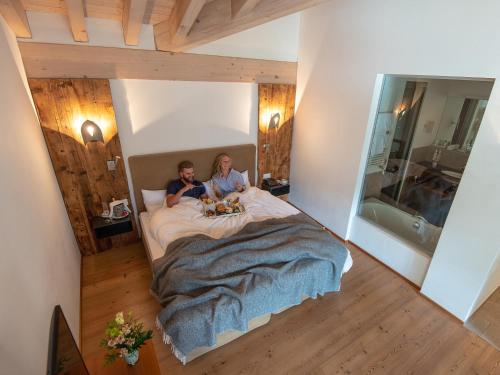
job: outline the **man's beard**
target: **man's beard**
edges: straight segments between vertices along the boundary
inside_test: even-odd
[[[191,183],[194,181],[194,177],[192,176],[188,176],[190,177],[184,177],[184,180]]]

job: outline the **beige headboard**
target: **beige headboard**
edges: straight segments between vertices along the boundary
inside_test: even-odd
[[[211,170],[213,161],[218,154],[225,152],[229,154],[233,161],[233,167],[239,171],[248,170],[249,178],[251,184],[255,184],[256,154],[256,147],[252,144],[230,146],[182,151],[133,156],[128,159],[132,181],[137,211],[141,212],[145,210],[142,196],[141,189],[150,190],[156,190],[165,189],[167,182],[178,177],[177,166],[182,160],[189,160],[193,162],[195,166],[195,179],[202,181],[208,180],[211,176]]]

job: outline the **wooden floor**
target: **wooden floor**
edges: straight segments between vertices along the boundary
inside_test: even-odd
[[[270,323],[184,366],[180,364],[162,342],[159,333],[154,336],[154,343],[162,374],[319,374],[500,374],[500,352],[468,330],[457,320],[421,296],[417,290],[403,279],[355,247],[351,249],[355,266],[343,277],[341,293],[331,293],[322,298],[307,301],[272,318]],[[105,324],[118,311],[131,310],[149,327],[153,328],[155,315],[160,307],[149,293],[151,275],[142,244],[138,243],[133,245],[84,258],[82,288],[82,346],[84,358],[97,350]]]
[[[500,286],[492,294],[465,323],[466,327],[483,338],[499,350],[500,350]]]

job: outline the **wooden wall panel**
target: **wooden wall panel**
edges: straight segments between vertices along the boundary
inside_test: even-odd
[[[29,83],[49,152],[73,229],[82,254],[87,255],[101,251],[116,245],[120,245],[137,239],[136,224],[133,232],[101,240],[95,238],[91,225],[91,218],[102,213],[102,202],[108,203],[113,199],[130,199],[120,143],[108,80],[88,79],[30,79]],[[88,143],[85,147],[81,135],[81,124],[88,119],[98,124],[103,132],[104,142]],[[106,161],[114,159],[119,156],[116,171],[108,171]]]
[[[259,84],[259,120],[258,143],[258,184],[261,184],[263,173],[272,173],[272,178],[289,178],[290,162],[290,155],[292,140],[293,123],[295,106],[295,85],[279,84]],[[274,113],[280,113],[280,121],[278,129],[268,129],[269,120]]]

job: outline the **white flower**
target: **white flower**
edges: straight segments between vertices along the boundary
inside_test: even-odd
[[[124,335],[126,335],[130,333],[131,332],[131,328],[130,328],[129,324],[124,324],[122,327],[122,331]]]
[[[124,319],[123,312],[120,312],[116,314],[115,318],[115,322],[120,325],[124,324]]]

